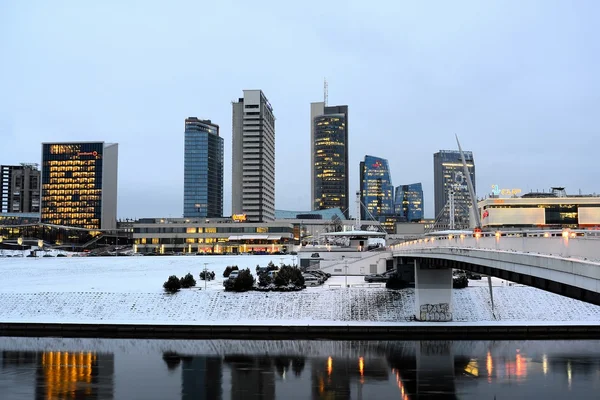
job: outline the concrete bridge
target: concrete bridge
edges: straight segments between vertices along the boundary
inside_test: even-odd
[[[477,233],[465,232],[442,232],[392,246],[392,253],[398,269],[414,266],[416,302],[415,316],[418,320],[452,321],[452,269],[459,269],[479,272],[489,276],[494,276],[595,304],[600,305],[600,231],[571,230],[549,231],[492,232]],[[493,305],[493,297],[490,284],[490,293]]]

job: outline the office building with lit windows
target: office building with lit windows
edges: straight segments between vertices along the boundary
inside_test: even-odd
[[[418,222],[423,220],[423,192],[421,183],[415,183],[407,185],[403,185],[396,187],[394,203],[395,210],[395,214],[401,216],[408,222]]]
[[[0,213],[40,213],[40,172],[38,168],[38,164],[28,163],[23,163],[19,165],[4,165],[0,166]]]
[[[312,210],[320,210],[339,207],[347,218],[349,214],[349,176],[348,153],[348,106],[326,106],[324,102],[311,103],[311,188]]]
[[[261,90],[243,90],[244,96],[237,102],[232,102],[232,135],[232,214],[245,214],[248,221],[257,222],[266,222],[274,220],[275,212],[275,119],[271,105]]]
[[[201,120],[194,117],[185,119],[184,146],[184,205],[183,216],[187,218],[215,218],[222,217],[223,211],[223,174],[224,140],[219,135],[219,126],[208,120]]]
[[[64,143],[42,143],[42,163],[41,174],[42,184],[41,207],[41,223],[83,228],[91,230],[100,229],[116,229],[117,202],[118,143],[110,144],[102,142],[82,142]]]
[[[394,214],[394,188],[391,182],[390,171],[388,161],[382,158],[366,155],[364,161],[360,162],[360,198],[364,207],[361,207],[361,220],[377,219],[383,216]]]
[[[450,214],[449,199],[452,194],[454,206],[454,228],[459,229],[470,228],[470,211],[472,204],[469,193],[466,175],[465,177],[461,156],[459,151],[447,150],[441,150],[434,154],[434,204],[436,221],[437,220],[442,222],[437,225],[442,228],[446,228],[450,226]],[[469,151],[463,151],[465,159],[473,185],[473,188],[476,194],[475,167],[473,153]]]

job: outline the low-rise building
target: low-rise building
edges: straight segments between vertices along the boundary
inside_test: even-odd
[[[501,198],[496,196],[488,198],[479,202],[478,207],[480,213],[482,228],[529,228],[533,227],[546,228],[573,228],[577,229],[588,228],[600,228],[600,196],[587,195],[583,196],[565,196],[563,188],[558,188],[563,190],[543,193],[531,193],[518,197]]]

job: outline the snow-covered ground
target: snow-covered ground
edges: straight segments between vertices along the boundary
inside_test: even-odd
[[[385,289],[383,284],[366,284],[362,276],[332,277],[324,285],[293,293],[261,292],[232,293],[223,291],[222,274],[227,265],[236,265],[240,268],[249,268],[254,273],[257,265],[264,266],[270,261],[276,264],[293,264],[294,256],[170,256],[148,257],[48,257],[41,258],[0,257],[0,322],[53,322],[191,324],[355,324],[359,323],[382,324],[415,323],[409,322],[414,314],[414,289],[395,291]],[[470,287],[453,291],[454,321],[476,323],[508,323],[600,323],[600,307],[567,298],[525,286],[509,286],[508,282],[494,278],[495,318],[492,313],[486,278],[480,281],[470,281]],[[183,276],[189,272],[196,276],[197,286],[172,295],[163,293],[162,284],[170,275]],[[217,279],[206,283],[197,277],[205,266],[208,270],[215,272]],[[350,288],[344,289],[346,278]]]

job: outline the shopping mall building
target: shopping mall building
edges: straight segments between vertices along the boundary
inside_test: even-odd
[[[530,228],[534,227],[545,228],[569,228],[573,229],[600,228],[600,196],[560,196],[555,193],[529,193],[522,196],[505,198],[495,197],[488,198],[478,203],[480,213],[482,228]]]

